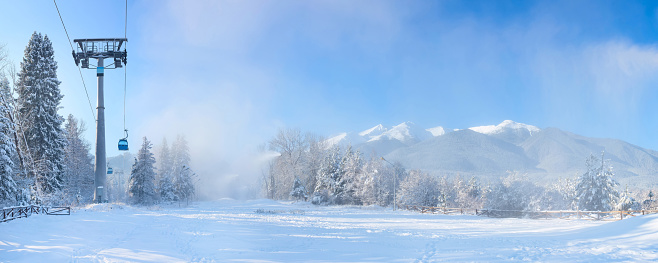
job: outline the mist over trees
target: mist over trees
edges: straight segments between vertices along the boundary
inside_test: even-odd
[[[294,129],[280,130],[268,144],[268,150],[279,154],[269,163],[269,169],[263,173],[263,192],[266,197],[272,199],[306,201],[319,205],[368,205],[393,206],[394,197],[398,206],[424,206],[528,211],[557,210],[606,211],[614,209],[626,210],[641,207],[638,201],[647,198],[647,193],[640,191],[631,193],[627,190],[620,195],[615,188],[619,185],[613,179],[614,174],[602,155],[600,160],[591,154],[584,163],[585,172],[580,175],[568,175],[551,184],[539,185],[529,179],[527,175],[516,171],[509,171],[506,176],[491,182],[484,182],[476,177],[469,178],[437,176],[418,170],[407,170],[398,163],[390,163],[382,158],[374,155],[367,157],[350,146],[342,148],[338,145],[331,145],[321,137]]]

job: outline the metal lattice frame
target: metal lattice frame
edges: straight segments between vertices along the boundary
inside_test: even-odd
[[[89,68],[89,59],[92,58],[100,59],[109,58],[113,58],[114,62],[106,67],[106,69],[120,68],[127,63],[127,52],[123,43],[128,40],[125,38],[109,38],[105,39],[74,39],[75,44],[76,42],[77,52],[72,50],[72,54],[77,66],[82,62],[82,68]]]

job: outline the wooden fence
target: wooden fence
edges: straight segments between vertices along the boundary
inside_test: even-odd
[[[649,214],[658,213],[658,210],[643,210],[621,211],[535,211],[504,210],[486,209],[451,208],[443,207],[413,206],[405,206],[405,209],[413,211],[417,211],[423,213],[448,214],[463,214],[483,216],[498,218],[520,218],[543,219],[572,219],[595,220],[621,220],[625,218]]]
[[[46,207],[40,206],[31,205],[27,206],[22,206],[3,208],[0,213],[0,222],[5,222],[16,219],[20,218],[24,218],[28,217],[33,214],[58,215],[70,215],[70,207]]]
[[[417,211],[423,213],[447,214],[461,214],[474,215],[478,215],[479,210],[477,209],[463,208],[455,208],[439,207],[417,206],[404,206],[406,210]]]

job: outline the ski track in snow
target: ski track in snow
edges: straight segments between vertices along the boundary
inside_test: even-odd
[[[111,204],[95,205],[75,211],[69,216],[55,216],[37,215],[0,224],[0,262],[338,262],[434,262],[475,261],[653,261],[658,260],[658,215],[643,216],[616,222],[604,222],[568,220],[495,219],[472,216],[420,214],[406,211],[398,211],[377,207],[320,207],[302,203],[289,203],[266,200],[247,201],[221,200],[216,202],[199,202],[186,207],[135,207]]]

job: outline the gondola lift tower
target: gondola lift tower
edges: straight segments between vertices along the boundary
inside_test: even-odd
[[[127,54],[124,42],[127,42],[127,38],[109,38],[107,39],[74,39],[78,51],[72,51],[76,65],[81,65],[82,68],[90,68],[90,59],[96,59],[97,63],[96,67],[97,73],[97,104],[96,139],[94,181],[94,203],[106,202],[108,200],[105,191],[107,165],[106,167],[106,160],[105,135],[104,104],[104,95],[103,91],[104,71],[107,69],[114,69],[123,67],[127,62]],[[110,59],[111,63],[105,67],[104,63],[104,59]]]

